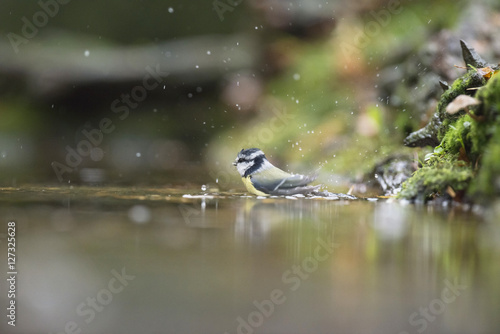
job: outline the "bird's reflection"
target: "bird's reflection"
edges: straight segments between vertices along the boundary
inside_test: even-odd
[[[293,259],[303,258],[313,251],[317,245],[317,237],[333,242],[335,213],[326,208],[327,203],[321,203],[317,201],[305,200],[253,200],[249,199],[237,207],[234,228],[234,235],[235,243],[247,245],[253,248],[264,248],[268,246],[284,248],[287,257]]]

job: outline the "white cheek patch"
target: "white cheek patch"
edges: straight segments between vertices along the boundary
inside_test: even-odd
[[[246,171],[247,170],[254,165],[254,161],[244,161],[237,163],[237,169],[241,176],[245,176],[244,175]]]

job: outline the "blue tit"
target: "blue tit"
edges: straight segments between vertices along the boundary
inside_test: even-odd
[[[307,176],[298,174],[290,174],[276,167],[268,161],[263,152],[257,148],[242,149],[238,154],[233,164],[237,169],[242,178],[244,184],[249,192],[258,196],[281,195],[306,194],[317,190],[321,186],[306,186],[316,179],[316,175]]]

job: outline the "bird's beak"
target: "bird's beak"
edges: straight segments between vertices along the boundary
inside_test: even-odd
[[[235,166],[237,165],[237,162],[233,162],[232,165]]]

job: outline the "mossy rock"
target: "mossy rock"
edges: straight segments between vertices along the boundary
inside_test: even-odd
[[[437,113],[443,116],[437,132],[439,144],[432,153],[427,156],[422,167],[413,174],[403,185],[398,197],[409,199],[428,199],[444,194],[461,199],[465,196],[472,200],[479,200],[484,201],[494,197],[500,195],[500,120],[498,116],[500,111],[500,75],[493,76],[486,85],[478,90],[475,97],[482,103],[478,106],[471,108],[467,114],[463,112],[448,116],[445,111],[446,106],[459,94],[453,91],[454,87],[462,90],[462,83],[466,83],[479,73],[471,69],[463,78],[457,80],[450,90],[443,94],[439,104]]]
[[[475,130],[471,135],[472,148],[477,154],[481,153],[480,166],[477,175],[471,183],[469,191],[471,195],[485,199],[500,195],[500,92],[500,76],[496,75],[485,88],[480,90],[476,97],[484,104],[477,109],[477,114],[484,118],[484,122],[479,122]]]
[[[468,89],[484,86],[486,81],[477,71],[473,71],[469,71],[463,76],[455,81],[449,89],[444,92],[439,101],[436,112],[427,126],[410,134],[405,140],[405,145],[410,147],[437,146],[443,138],[448,128],[449,124],[456,120],[461,114],[450,115],[445,112],[446,106],[458,96],[462,94],[468,94],[472,95],[472,91]]]

